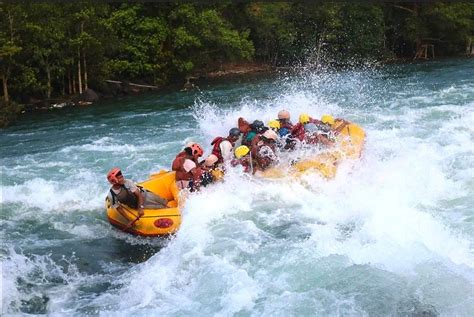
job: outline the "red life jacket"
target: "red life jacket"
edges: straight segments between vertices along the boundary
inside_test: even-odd
[[[304,126],[302,123],[298,122],[293,128],[291,131],[291,134],[292,136],[297,138],[301,141],[303,141],[305,138],[305,134],[306,134]],[[317,125],[322,124],[322,123],[320,120],[311,118],[310,119],[309,123],[313,123]]]
[[[303,141],[305,136],[305,134],[304,125],[300,123],[297,123],[293,128],[291,132],[291,135],[296,138],[300,141]]]
[[[223,162],[223,158],[220,147],[221,142],[228,139],[221,137],[216,137],[211,143],[212,146],[213,144],[212,154],[214,154],[218,159],[218,163],[222,163]]]
[[[293,129],[293,124],[291,122],[287,121],[283,123],[281,122],[283,121],[278,120],[280,123],[280,129],[283,128],[285,128],[291,131],[292,127]]]

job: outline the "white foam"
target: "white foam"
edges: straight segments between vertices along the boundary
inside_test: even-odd
[[[20,313],[20,308],[24,301],[28,301],[34,298],[40,298],[49,297],[48,307],[53,311],[58,311],[62,304],[73,296],[84,279],[78,272],[76,268],[73,264],[69,263],[67,269],[63,269],[60,265],[56,264],[48,255],[41,256],[35,255],[28,257],[21,253],[17,253],[13,248],[9,248],[6,256],[2,256],[2,313],[11,314],[16,314]],[[65,286],[59,286],[44,290],[41,286],[57,279],[64,281]],[[29,285],[26,292],[18,290],[21,288],[25,289],[25,285],[19,286],[19,282],[23,284],[28,283]],[[69,260],[64,259],[65,263]]]
[[[324,315],[340,309],[342,315],[378,314],[364,311],[360,299],[346,294],[354,291],[369,299],[371,283],[359,289],[342,285],[335,275],[347,273],[346,269],[361,266],[389,280],[400,279],[400,292],[411,293],[410,285],[415,284],[420,297],[427,296],[427,303],[444,303],[438,309],[450,306],[453,315],[474,312],[472,303],[447,296],[474,285],[473,271],[474,263],[472,225],[466,221],[467,230],[460,231],[452,217],[454,207],[470,214],[466,202],[472,195],[473,119],[472,86],[450,85],[437,91],[421,88],[415,77],[399,81],[391,79],[378,85],[361,71],[349,74],[313,74],[298,80],[286,79],[276,83],[275,96],[244,97],[235,104],[216,104],[211,100],[197,100],[192,109],[196,123],[168,124],[166,130],[176,139],[162,147],[160,142],[131,142],[141,135],[129,130],[130,140],[107,136],[64,147],[61,153],[63,162],[55,165],[31,157],[46,168],[63,168],[63,175],[76,172],[75,177],[53,178],[41,176],[2,187],[2,203],[20,209],[12,212],[14,221],[29,217],[45,218],[48,214],[61,215],[76,209],[85,212],[103,210],[103,199],[107,190],[103,164],[112,164],[109,153],[119,153],[134,162],[126,164],[132,174],[159,156],[156,166],[169,166],[170,149],[178,151],[189,141],[201,142],[209,152],[210,142],[215,136],[225,136],[230,128],[235,127],[240,115],[250,121],[259,119],[265,122],[275,118],[280,109],[289,109],[294,123],[300,113],[306,112],[315,117],[328,113],[360,123],[367,132],[366,147],[362,159],[340,165],[335,180],[324,180],[316,173],[309,173],[300,179],[267,180],[252,178],[230,168],[223,183],[213,185],[187,197],[183,211],[183,222],[178,233],[154,257],[114,277],[113,287],[94,298],[75,305],[75,288],[57,288],[50,312],[62,312],[64,307],[93,306],[103,315],[191,315],[197,312],[202,315],[273,314],[286,310],[291,315],[300,307],[310,307]],[[110,237],[126,241],[129,245],[153,244],[152,240],[136,238],[110,228],[99,233],[101,225],[71,224],[53,220],[54,229],[70,232],[79,239]],[[78,153],[99,155],[101,168],[87,172]],[[19,294],[13,279],[2,282],[11,295],[5,302],[8,307],[14,307],[23,294]],[[423,282],[423,270],[446,276],[445,271],[455,272],[448,277],[455,281],[447,287],[441,280]],[[24,273],[31,264],[20,257],[7,264],[7,271],[18,265]],[[68,155],[80,164],[77,172],[70,170]],[[172,112],[169,119],[177,120],[185,112]],[[173,133],[187,133],[179,140]],[[199,127],[194,130],[185,126]]]
[[[34,216],[38,211],[31,208],[36,208],[46,212],[69,212],[73,210],[94,210],[102,207],[105,194],[99,196],[99,193],[105,193],[104,185],[84,182],[83,183],[50,181],[45,180],[41,178],[34,178],[22,184],[2,187],[2,202],[5,204],[19,204],[24,206],[23,212],[23,216]]]

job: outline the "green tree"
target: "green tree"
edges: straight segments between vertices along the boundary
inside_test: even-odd
[[[430,32],[430,37],[434,39],[439,43],[438,48],[438,52],[440,52],[444,55],[450,55],[463,52],[466,46],[470,44],[474,36],[474,3],[441,3],[435,3],[426,14]]]
[[[290,20],[289,17],[292,7],[291,3],[278,2],[280,3],[250,3],[245,10],[248,17],[249,25],[251,29],[250,36],[255,46],[257,58],[263,61],[272,63],[274,65],[284,64],[295,59],[298,55],[294,48],[298,31]]]
[[[32,89],[37,89],[48,98],[51,98],[53,87],[52,80],[60,75],[63,70],[63,62],[60,56],[60,43],[65,41],[65,23],[63,17],[63,13],[59,6],[43,3],[38,4],[33,4],[27,7],[28,18],[22,35],[26,43],[24,52],[25,56],[23,57],[25,61],[24,66],[30,69],[36,69],[36,72],[28,72],[38,74],[39,78],[27,81]],[[48,19],[43,18],[48,15]]]
[[[108,73],[120,79],[150,79],[155,83],[164,83],[167,75],[161,72],[166,56],[163,52],[166,36],[167,38],[168,29],[163,18],[159,17],[149,17],[144,15],[145,13],[144,5],[129,5],[127,4],[112,12],[110,17],[107,21],[107,25],[114,32],[116,49],[108,53],[106,64]]]
[[[170,67],[170,73],[175,75],[181,77],[195,69],[207,67],[227,61],[244,60],[249,60],[253,57],[254,49],[252,42],[248,38],[249,35],[247,31],[240,32],[233,28],[231,24],[224,19],[220,13],[216,10],[189,4],[184,4],[176,7],[171,11],[168,20],[170,31],[167,41],[170,53],[173,57]]]
[[[113,32],[108,23],[108,18],[110,13],[108,5],[102,4],[86,4],[88,5],[73,6],[72,17],[72,31],[73,35],[69,42],[71,55],[70,60],[75,60],[78,81],[77,85],[80,94],[83,89],[89,88],[89,71],[92,70],[93,78],[101,77],[104,70],[102,67],[97,67],[99,63],[103,63],[105,60],[104,55],[107,49],[110,48],[109,42]]]
[[[335,57],[341,62],[350,62],[376,59],[383,56],[384,36],[384,24],[383,22],[384,16],[382,8],[376,5],[344,4],[339,11],[341,26],[338,31],[337,37],[339,40],[336,48],[338,53]]]
[[[25,17],[25,13],[20,5],[3,4],[0,8],[0,66],[0,74],[2,81],[3,100],[7,104],[10,100],[8,87],[8,83],[12,69],[15,65],[17,63],[16,58],[23,48],[19,38],[19,30],[22,26],[22,22]]]

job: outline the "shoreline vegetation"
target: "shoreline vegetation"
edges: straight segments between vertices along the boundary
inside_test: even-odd
[[[195,90],[197,82],[257,74],[291,71],[304,67],[314,69],[321,65],[328,68],[356,67],[370,61],[382,64],[474,55],[474,4],[445,2],[329,3],[257,2],[235,3],[100,3],[87,1],[75,3],[27,3],[1,2],[0,7],[0,79],[2,83],[2,94],[0,102],[0,127],[5,127],[15,122],[22,113],[73,106],[89,105],[101,99],[140,93],[144,91],[183,90]]]

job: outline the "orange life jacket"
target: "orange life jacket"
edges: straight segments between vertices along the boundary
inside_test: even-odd
[[[175,177],[176,181],[185,180],[191,181],[192,180],[199,184],[200,176],[202,173],[199,164],[195,158],[184,151],[182,151],[177,155],[172,164],[172,170],[177,172]],[[187,172],[184,168],[184,163],[186,159],[192,160],[196,163],[196,167],[191,171]]]

